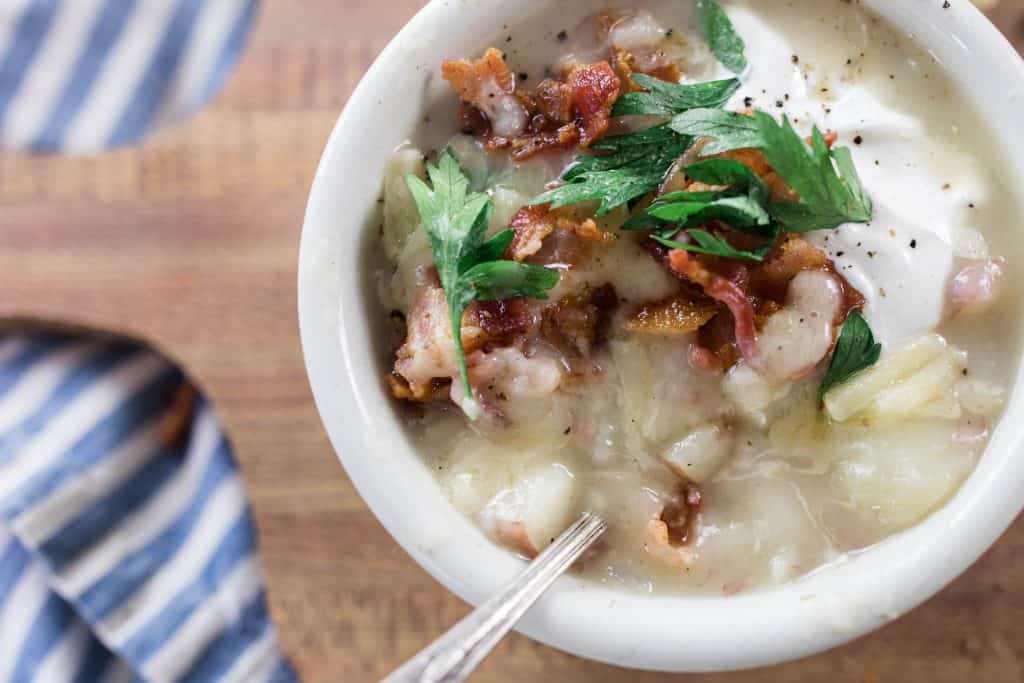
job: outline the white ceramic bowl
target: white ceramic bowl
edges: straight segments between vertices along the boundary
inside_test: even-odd
[[[477,605],[521,572],[523,563],[493,543],[451,506],[410,445],[382,383],[381,340],[374,286],[367,279],[362,259],[373,247],[377,232],[367,223],[379,199],[385,160],[419,123],[425,83],[444,57],[477,53],[499,37],[503,23],[515,25],[523,13],[551,11],[559,0],[433,0],[387,47],[354,93],[328,143],[309,200],[301,246],[299,306],[303,345],[313,391],[328,433],[352,481],[385,527],[417,562],[457,595]],[[919,605],[954,579],[992,545],[1024,507],[1024,398],[1019,377],[1007,415],[976,471],[951,503],[924,523],[843,564],[823,570],[799,582],[737,597],[652,597],[607,588],[565,576],[522,623],[519,630],[533,638],[584,657],[634,668],[691,672],[740,669],[777,663],[816,653],[861,636]],[[954,0],[947,10],[941,2],[865,0],[866,4],[911,33],[945,64],[992,129],[1002,131],[1002,146],[1016,178],[1024,177],[1024,136],[1018,115],[1024,102],[1024,63],[1002,36],[967,0]]]

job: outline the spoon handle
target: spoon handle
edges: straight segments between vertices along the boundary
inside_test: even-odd
[[[464,682],[486,656],[546,591],[558,577],[570,568],[589,547],[603,535],[607,528],[606,522],[586,512],[580,519],[532,562],[521,576],[501,593],[478,608],[430,646],[388,677],[381,683],[459,683]]]

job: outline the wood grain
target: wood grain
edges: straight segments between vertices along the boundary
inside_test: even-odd
[[[417,0],[365,3],[352,0],[264,0],[263,15],[239,70],[215,105],[140,149],[87,158],[0,157],[1,316],[29,315],[122,330],[151,339],[183,363],[214,398],[234,440],[251,493],[269,577],[271,604],[286,648],[308,683],[376,680],[466,612],[468,608],[437,585],[398,548],[363,505],[342,472],[322,430],[309,393],[298,342],[295,305],[296,254],[306,195],[324,142],[346,98],[375,55],[421,3]],[[752,683],[756,681],[946,682],[1024,680],[1024,641],[1016,630],[1024,613],[1024,525],[1018,523],[978,565],[927,605],[875,634],[829,654],[771,670],[700,678],[715,683]],[[576,659],[516,636],[504,643],[476,677],[480,681],[683,681],[691,678],[626,672]],[[994,15],[1024,47],[1024,2],[1004,2]]]

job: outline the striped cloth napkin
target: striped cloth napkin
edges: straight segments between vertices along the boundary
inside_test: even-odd
[[[281,654],[267,609],[252,517],[232,452],[213,410],[175,365],[142,344],[88,335],[0,334],[0,683],[100,683],[108,681],[290,683],[299,679]],[[129,144],[196,111],[221,88],[240,53],[256,13],[256,0],[0,0],[0,146],[39,152],[92,152]]]
[[[0,142],[5,148],[43,152],[94,152],[135,143],[157,128],[178,121],[199,109],[220,90],[241,52],[256,13],[257,0],[0,0]]]
[[[0,336],[0,681],[16,683],[98,682],[102,681],[287,682],[298,680],[278,650],[274,628],[268,616],[253,523],[231,449],[209,404],[174,365],[152,350],[137,343],[68,336]]]

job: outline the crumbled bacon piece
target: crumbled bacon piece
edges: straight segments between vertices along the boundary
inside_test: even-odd
[[[448,351],[453,342],[447,302],[442,287],[432,283],[423,287],[417,298],[407,322],[408,335],[405,342],[397,353],[394,374],[404,379],[408,387],[408,395],[417,400],[425,400],[431,395],[434,378],[451,376],[453,369],[451,355]]]
[[[620,81],[606,61],[595,64],[574,66],[567,75],[566,84],[572,96],[573,109],[579,119],[577,124],[580,129],[581,147],[587,147],[603,138],[607,132],[611,110],[620,95]]]
[[[528,112],[522,101],[515,95],[516,77],[509,69],[501,52],[491,47],[480,60],[473,62],[466,60],[444,60],[442,67],[442,77],[454,87],[462,101],[475,107],[486,119],[494,136],[505,139],[515,138],[524,133],[528,123]],[[464,123],[467,117],[463,114]]]
[[[588,287],[577,293],[564,297],[558,302],[546,308],[543,315],[542,330],[544,338],[566,355],[572,357],[589,357],[593,348],[602,341],[608,322],[618,303],[618,298],[612,285],[606,285],[593,291]]]
[[[735,340],[744,358],[755,368],[759,365],[760,356],[756,341],[756,331],[754,307],[742,285],[747,276],[745,269],[736,268],[732,280],[709,270],[699,261],[684,250],[672,250],[668,256],[668,263],[674,272],[701,287],[707,296],[723,304],[728,308],[734,319]]]
[[[668,82],[679,83],[683,74],[675,63],[668,60],[661,53],[652,53],[654,58],[640,59],[631,52],[621,49],[615,49],[612,64],[623,85],[623,89],[627,92],[635,92],[644,90],[633,78],[634,74],[641,73]]]
[[[522,298],[516,298],[502,301],[476,301],[471,306],[467,314],[473,317],[485,336],[485,343],[489,345],[500,344],[511,344],[516,338],[527,334],[534,325],[534,317],[529,310],[526,300]]]
[[[478,61],[448,60],[443,63],[442,76],[452,84],[463,103],[460,113],[461,128],[465,132],[487,138],[487,147],[492,150],[510,148],[514,159],[523,160],[545,151],[570,149],[576,146],[587,147],[606,136],[612,107],[619,97],[621,86],[619,78],[607,62],[574,65],[566,71],[562,80],[547,79],[540,84],[534,94],[516,93],[516,79],[498,50],[492,48]]]
[[[669,540],[673,545],[682,546],[694,541],[696,536],[696,526],[702,506],[702,495],[700,490],[695,484],[686,483],[678,486],[671,499],[663,510],[660,519],[667,526]]]
[[[704,297],[696,298],[686,294],[680,294],[663,301],[643,305],[639,310],[626,324],[627,330],[631,332],[662,335],[677,335],[695,332],[703,327],[720,312],[721,306]]]
[[[397,352],[393,375],[389,383],[396,397],[419,401],[428,401],[436,398],[439,381],[448,382],[458,371],[455,362],[454,343],[447,300],[440,284],[435,281],[426,283],[420,291],[408,317],[407,325],[408,333],[405,342]],[[470,316],[463,316],[462,341],[467,354],[479,348],[485,340],[483,331]]]
[[[562,82],[547,79],[540,84],[532,98],[533,107],[529,133],[512,141],[513,157],[521,161],[542,151],[571,148],[576,145],[586,148],[603,138],[608,131],[611,109],[619,97],[621,85],[619,79],[606,61],[593,64],[574,65],[566,73]]]
[[[578,145],[580,140],[579,129],[573,124],[566,124],[554,130],[542,131],[534,134],[517,138],[511,142],[512,157],[517,160],[526,160],[540,153],[559,150],[568,150]]]
[[[395,372],[387,377],[387,384],[394,397],[401,400],[419,403],[424,403],[448,400],[452,379],[433,379],[428,387],[418,387],[414,390],[409,381]]]
[[[678,83],[683,75],[678,66],[664,52],[666,34],[654,21],[648,13],[631,10],[604,10],[595,17],[597,28],[596,37],[599,42],[605,44],[612,55],[612,65],[622,81],[624,90],[629,91],[643,90],[632,78],[633,74],[640,73],[666,81]],[[650,39],[644,44],[639,43],[634,39],[623,45],[621,32],[634,33],[637,28]]]
[[[521,262],[537,253],[542,248],[544,239],[554,232],[557,226],[557,221],[547,206],[527,206],[520,210],[513,218],[509,227],[515,231],[515,236],[506,253],[505,258]]]
[[[544,240],[557,231],[569,233],[586,241],[601,244],[610,244],[616,240],[615,235],[600,230],[592,219],[581,221],[560,210],[552,211],[545,205],[524,207],[513,217],[510,226],[515,232],[515,237],[504,257],[512,260],[523,261],[539,253],[544,245]]]
[[[656,560],[675,567],[684,568],[693,563],[695,556],[692,547],[696,540],[702,502],[702,494],[696,485],[689,483],[678,486],[658,518],[652,519],[644,529],[644,548]]]

